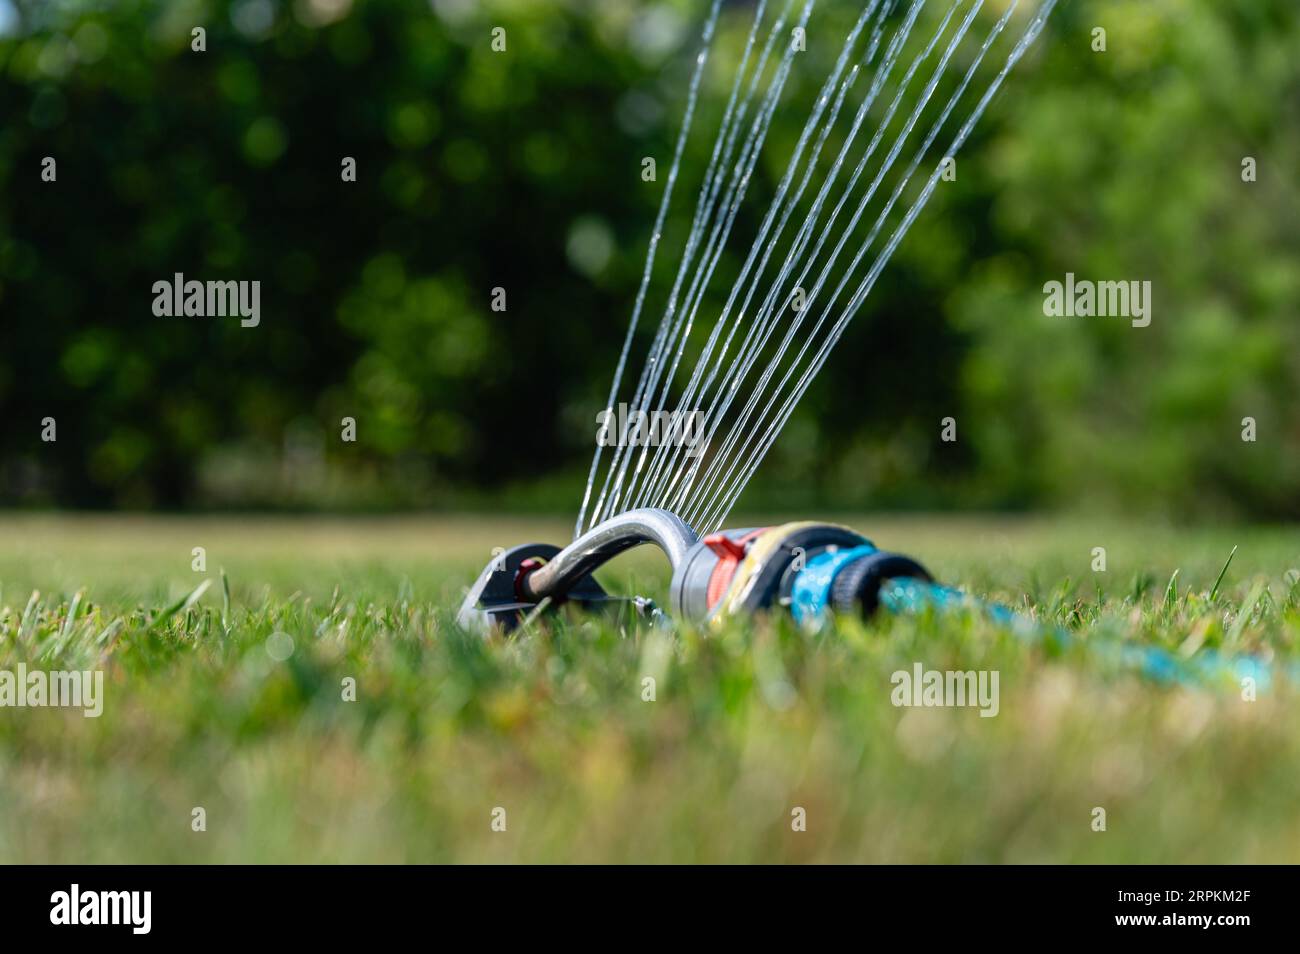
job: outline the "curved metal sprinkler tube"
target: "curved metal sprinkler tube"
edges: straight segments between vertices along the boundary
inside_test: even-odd
[[[562,596],[572,586],[607,561],[627,550],[651,542],[663,550],[675,570],[698,539],[694,530],[675,514],[658,508],[642,508],[623,513],[601,523],[553,556],[543,565],[523,576],[519,582],[520,596],[537,601],[549,596]]]

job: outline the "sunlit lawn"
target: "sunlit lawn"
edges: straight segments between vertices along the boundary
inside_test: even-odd
[[[175,518],[0,516],[0,669],[105,669],[104,715],[86,719],[79,710],[0,708],[0,861],[1022,861],[1219,862],[1300,860],[1300,698],[1283,682],[1248,702],[1235,684],[1196,689],[1154,685],[1107,663],[1087,645],[1129,638],[1189,655],[1211,649],[1293,661],[1300,636],[1300,534],[1295,528],[1178,530],[1158,525],[988,517],[842,518],[879,544],[920,558],[937,576],[1079,632],[1085,645],[1057,655],[975,619],[845,622],[818,637],[766,622],[667,633],[573,618],[512,639],[469,637],[450,622],[462,591],[498,545],[567,538],[566,522],[492,517],[310,518]],[[919,662],[928,668],[998,670],[1000,715],[981,719],[975,709],[905,709],[890,705],[890,674]],[[603,573],[611,588],[661,597],[667,569],[648,551],[624,558]],[[214,581],[193,605],[165,615],[206,579]],[[1239,548],[1213,600],[1209,594],[1234,544]],[[1093,572],[1094,547],[1106,547],[1107,571]],[[806,812],[807,831],[791,831],[793,809]],[[206,831],[191,830],[195,807],[206,810]],[[1093,831],[1094,808],[1106,809],[1106,831]],[[206,569],[192,570],[194,547],[204,547]],[[345,679],[356,679],[356,702],[343,699]],[[504,808],[505,832],[491,828],[495,808]],[[655,678],[655,701],[643,700],[645,677]]]

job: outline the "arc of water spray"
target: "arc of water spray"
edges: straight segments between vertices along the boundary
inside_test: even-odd
[[[825,335],[828,319],[991,47],[1012,16],[1017,0],[1012,0],[991,31],[890,194],[870,230],[828,297],[821,295],[846,244],[908,140],[984,0],[973,1],[830,252],[801,308],[797,308],[726,433],[721,430],[734,401],[780,327],[788,303],[817,265],[839,219],[896,114],[915,73],[930,56],[963,0],[954,0],[923,52],[913,59],[824,225],[818,226],[853,144],[884,87],[926,0],[914,0],[876,68],[872,83],[770,283],[766,274],[859,73],[875,60],[885,21],[899,0],[872,0],[861,12],[819,93],[738,275],[668,419],[676,422],[697,401],[705,428],[693,453],[685,456],[681,442],[663,442],[651,454],[649,445],[620,441],[611,456],[595,506],[591,502],[603,451],[596,446],[575,531],[636,506],[658,506],[674,510],[704,533],[721,525],[897,247],[933,193],[944,168],[940,160]],[[765,12],[765,0],[760,1],[720,125],[672,287],[635,388],[631,408],[640,414],[664,412],[703,302],[735,222],[791,70],[793,46],[786,49],[760,97],[759,91],[773,45],[798,0],[790,0],[775,20],[751,76],[749,66]],[[613,411],[644,302],[719,13],[720,0],[714,0],[705,26],[684,116],[631,319],[609,393],[607,408]],[[1009,73],[1041,31],[1057,0],[1041,0],[1026,30],[953,139],[946,156],[956,155]],[[848,67],[861,32],[878,10],[879,15],[861,60]],[[819,315],[778,380],[778,370],[815,307]],[[730,165],[745,119],[757,96],[759,104],[734,164]],[[755,295],[764,284],[768,287],[754,316],[745,317]],[[806,25],[815,0],[805,0],[797,24]],[[744,336],[724,373],[723,366],[742,325]],[[721,447],[707,458],[700,450],[711,449],[721,433]]]
[[[647,257],[628,328],[619,357],[606,406],[612,408],[617,394],[651,278],[657,250],[686,143],[688,139],[698,97],[699,87],[721,7],[721,0],[713,0],[703,31],[702,42],[690,83],[685,113],[675,146],[673,157],[650,240]],[[580,533],[601,457],[602,447],[598,441],[575,527],[575,536]]]
[[[839,154],[825,179],[776,278],[771,284],[758,312],[724,378],[719,392],[708,412],[708,429],[703,436],[706,447],[712,442],[741,384],[776,327],[778,295],[790,271],[801,257],[850,148],[868,112],[882,88],[925,0],[915,0],[893,42],[867,96],[862,102]],[[929,55],[961,0],[956,0],[923,53],[913,61],[899,85],[899,90],[855,170],[820,237],[812,256],[794,285],[799,287],[826,240],[834,223],[880,141],[918,67]],[[662,506],[680,506],[685,499],[702,459],[697,458],[675,474],[664,492]],[[684,476],[688,477],[676,495],[672,493],[675,483]],[[797,329],[802,317],[798,315],[788,335]],[[746,297],[748,303],[757,287],[757,282]],[[709,376],[715,378],[720,363]],[[851,233],[856,217],[846,231]],[[766,382],[766,377],[759,384],[760,390]]]
[[[737,110],[737,98],[744,79],[766,6],[766,0],[760,0],[711,156],[668,305],[661,319],[632,401],[635,408],[644,409],[644,393],[648,375],[656,363],[674,313],[676,297],[702,234],[710,218],[722,179],[721,170],[728,160],[734,147],[735,137],[751,104],[778,30],[785,21],[784,14],[774,25],[765,45],[744,100]],[[614,475],[625,473],[626,447],[621,442],[616,448],[591,519],[593,525],[600,520]],[[631,343],[631,327],[611,388],[607,409],[613,411]],[[575,533],[580,533],[597,471],[601,447],[598,443]],[[696,95],[713,30],[707,28],[692,83],[693,95]],[[660,207],[661,214],[652,238],[652,247],[658,244],[669,197],[667,188]],[[679,163],[689,124],[685,120],[674,158],[674,171]],[[641,298],[650,278],[648,269],[643,278]],[[716,20],[717,8],[716,3],[710,19]],[[687,116],[694,115],[693,102]]]
[[[825,362],[827,356],[842,335],[845,328],[867,297],[887,262],[935,190],[943,171],[941,162],[931,174],[920,195],[907,212],[838,319],[829,337],[823,344],[780,411],[777,418],[768,428],[758,446],[747,460],[740,480],[722,506],[709,515],[710,520],[724,520],[748,480],[774,442],[781,428],[788,419],[795,405]],[[955,155],[967,139],[1006,77],[1040,33],[1057,0],[1044,0],[1029,26],[1009,55],[1005,64],[981,98],[953,140],[946,155]]]
[[[760,399],[769,391],[768,386],[795,334],[820,300],[820,292],[846,244],[915,127],[946,69],[957,47],[965,36],[982,4],[982,0],[976,0],[950,41],[918,100],[857,206],[847,227],[843,229],[829,259],[820,271],[803,308],[799,310],[741,413],[728,435],[725,444],[704,475],[697,497],[693,499],[694,508],[703,512],[713,498],[706,496],[721,475],[720,493],[732,471],[720,472],[724,461],[729,461],[733,470],[776,397],[788,381],[791,370],[781,379],[752,427],[746,428]],[[823,243],[831,233],[830,228],[892,118],[916,67],[926,60],[949,22],[946,17],[923,53],[913,63],[883,121],[821,238]],[[918,157],[925,153],[963,92],[993,40],[1000,34],[1015,7],[1014,0],[986,40],[957,91],[949,100],[939,120],[934,124],[931,135],[918,152]],[[865,251],[872,243],[901,191],[897,188],[893,197],[878,216],[870,234],[829,299],[828,305],[833,305]],[[824,312],[804,341],[791,367],[797,364],[826,321]],[[821,242],[795,283],[802,285],[821,248]],[[738,439],[742,441],[740,450],[729,458]],[[950,17],[963,0],[958,0],[949,11]]]
[[[814,172],[817,160],[833,128],[846,97],[864,66],[873,61],[882,35],[884,16],[894,0],[880,9],[880,16],[873,30],[867,53],[840,84],[840,90],[807,161],[801,181],[787,202],[785,197],[803,149],[825,106],[830,93],[843,71],[861,30],[880,5],[880,0],[874,0],[864,11],[846,40],[835,68],[824,85],[756,238],[700,356],[672,418],[678,421],[696,399],[703,370],[732,311],[739,293],[753,270],[753,280],[724,341],[715,369],[704,382],[700,399],[712,384],[719,366],[744,318],[745,312],[771,256]],[[647,506],[662,493],[660,475],[670,455],[674,467],[684,447],[684,442],[668,442],[657,447],[642,492],[634,506]],[[779,209],[781,215],[771,239],[764,244]],[[755,271],[753,264],[760,249],[764,251]],[[751,323],[746,342],[753,333],[755,323]]]
[[[686,296],[686,306],[678,311],[677,304],[681,279],[690,263],[685,260],[671,295],[665,319],[668,323],[668,334],[657,340],[638,384],[639,401],[634,409],[639,413],[649,412],[658,382],[664,377],[664,357],[679,337],[684,342],[690,333],[693,314],[691,304],[697,292],[701,294],[722,252],[749,185],[752,173],[793,64],[794,50],[788,47],[784,54],[752,124],[738,160],[702,257]],[[634,444],[622,442],[623,460],[617,474],[605,516],[618,512],[625,490],[624,483],[631,460],[637,457],[637,465],[630,481],[635,483],[645,462],[646,445],[638,458]],[[800,16],[799,27],[805,26],[815,0],[807,0]],[[784,30],[784,17],[773,26],[769,44]],[[754,81],[761,74],[761,62]]]

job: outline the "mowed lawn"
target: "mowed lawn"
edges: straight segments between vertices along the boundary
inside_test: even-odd
[[[670,632],[571,616],[507,640],[462,634],[452,620],[462,592],[496,547],[537,539],[563,542],[572,531],[565,521],[462,516],[356,518],[0,515],[0,670],[104,670],[103,715],[88,719],[77,709],[0,707],[0,862],[646,861],[651,862],[1300,862],[1300,694],[1284,679],[1249,700],[1232,680],[1201,687],[1155,684],[1120,668],[1099,648],[1130,640],[1182,654],[1247,652],[1294,667],[1300,643],[1300,528],[1183,528],[1133,522],[982,517],[840,517],[883,547],[914,555],[942,579],[1078,633],[1078,645],[1058,653],[973,617],[841,622],[817,636],[769,619]],[[891,705],[892,673],[924,668],[997,671],[1001,706],[992,719],[971,708],[908,708]],[[614,562],[601,575],[613,589],[662,597],[667,568],[648,550]],[[1095,547],[1105,547],[1106,571],[1093,571]],[[205,569],[193,570],[194,548],[204,547]],[[1239,549],[1211,595],[1233,546]]]

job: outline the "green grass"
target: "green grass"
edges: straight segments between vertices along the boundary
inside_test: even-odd
[[[817,637],[767,620],[672,634],[589,619],[565,618],[513,639],[484,640],[459,632],[451,621],[460,593],[497,545],[566,537],[564,522],[458,518],[351,519],[0,517],[0,669],[105,669],[106,704],[98,720],[67,709],[0,709],[0,862],[487,861],[1295,862],[1300,859],[1300,695],[1283,685],[1246,702],[1235,684],[1193,689],[1155,685],[1109,665],[1086,644],[1123,639],[1189,654],[1211,650],[1300,659],[1300,590],[1286,572],[1300,566],[1300,535],[1292,528],[1178,530],[1166,526],[973,518],[847,518],[880,545],[917,556],[940,577],[1077,632],[1081,646],[1054,654],[974,618],[883,621],[870,627],[847,619]],[[903,709],[890,704],[890,674],[918,662],[932,669],[988,669],[1000,672],[1001,713],[985,720],[973,709]],[[611,587],[661,596],[666,576],[653,553],[633,553],[602,574]],[[1107,572],[1091,572],[1094,546],[1107,547]],[[207,572],[190,569],[194,546],[206,547]],[[806,809],[807,831],[791,831],[792,808]],[[193,807],[206,809],[207,831],[191,831]],[[506,808],[506,832],[491,831],[493,808]],[[1093,808],[1106,809],[1107,831],[1092,831]],[[641,700],[644,677],[656,679],[656,701]],[[341,699],[346,677],[357,680],[357,701]]]

